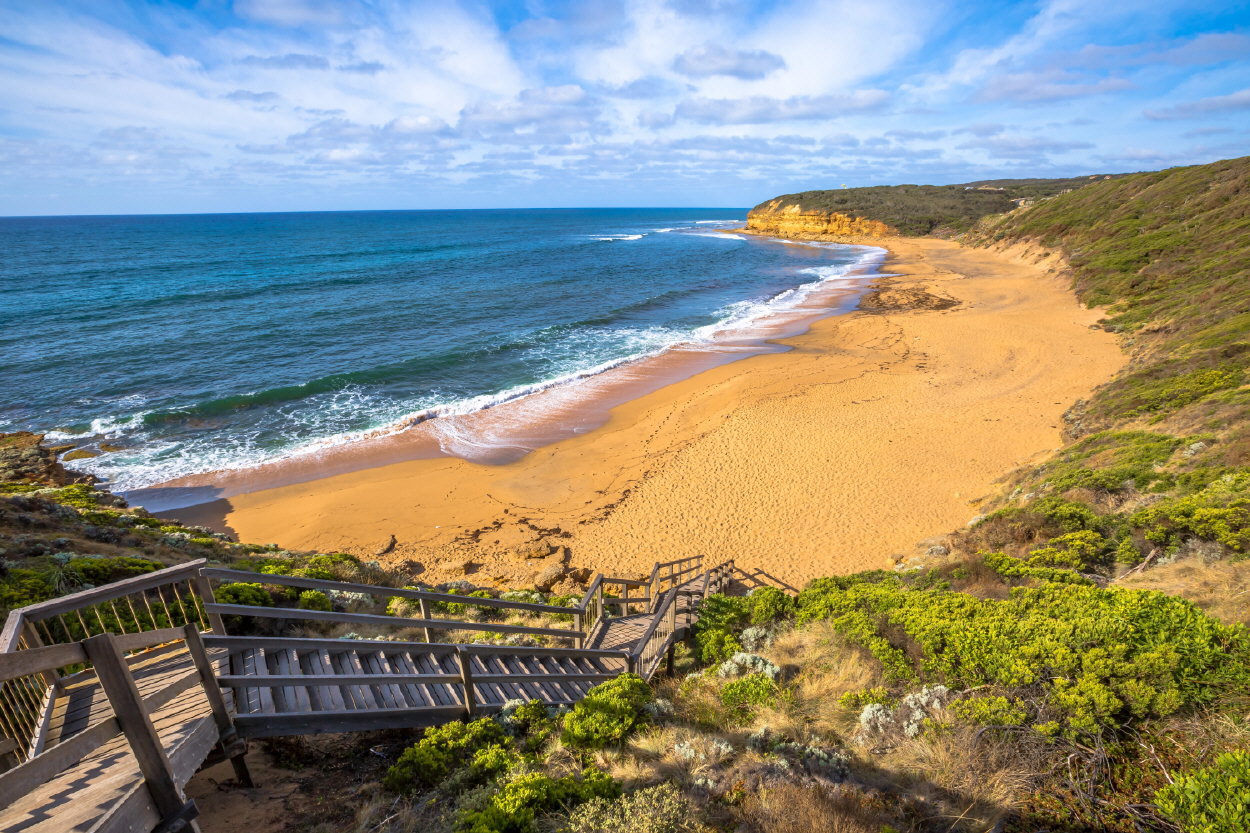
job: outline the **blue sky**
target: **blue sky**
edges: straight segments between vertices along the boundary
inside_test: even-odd
[[[395,0],[131,0],[0,0],[0,215],[28,214],[638,205],[749,206],[776,194],[811,188],[1146,170],[1250,154],[1250,13],[1244,3],[1059,0],[1034,3],[916,0],[753,2],[730,0],[582,0],[578,2],[399,2]]]

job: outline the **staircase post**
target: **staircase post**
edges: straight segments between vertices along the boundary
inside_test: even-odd
[[[430,616],[429,608],[427,600],[423,598],[418,598],[420,614],[421,618],[428,620]],[[423,628],[424,639],[426,643],[431,643],[431,636],[429,626]]]
[[[464,654],[459,646],[456,647],[456,655],[463,686],[465,710],[468,718],[472,719],[476,712],[476,704],[472,676],[471,657]]]
[[[195,827],[193,819],[199,814],[195,803],[184,798],[174,778],[172,767],[144,705],[131,672],[111,635],[106,633],[90,637],[82,643],[108,701],[136,759],[161,820],[158,833],[173,833]]]
[[[197,626],[189,622],[184,628],[186,645],[200,677],[203,688],[219,732],[219,745],[223,755],[229,758],[237,779],[244,787],[251,788],[255,786],[246,763],[247,743],[239,738],[209,657]]]

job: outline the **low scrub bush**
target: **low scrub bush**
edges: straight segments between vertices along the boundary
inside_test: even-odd
[[[680,790],[670,782],[622,795],[615,799],[595,798],[574,809],[570,814],[565,829],[566,833],[687,833],[698,829],[694,810]]]
[[[520,775],[508,781],[489,797],[482,808],[461,811],[455,825],[455,833],[537,833],[539,817],[559,811],[571,809],[594,799],[612,799],[620,795],[620,786],[607,775],[596,768],[589,767],[580,776],[570,775],[556,779],[542,773],[531,773]]]
[[[274,602],[269,592],[259,583],[234,582],[221,585],[215,591],[214,596],[217,602],[224,604],[242,605],[262,607],[273,606]]]
[[[916,590],[898,578],[858,580],[854,576],[816,580],[799,595],[797,616],[800,622],[823,619],[878,658],[889,676],[901,680],[938,680],[968,688],[990,684],[1008,690],[1041,690],[1046,711],[1069,735],[1091,734],[1141,718],[1171,714],[1186,705],[1209,703],[1222,693],[1250,683],[1250,639],[1244,627],[1223,625],[1187,601],[1155,592],[1044,583],[1041,587],[1015,588],[1007,600],[983,599],[944,590]]]
[[[331,611],[333,608],[333,604],[327,595],[321,591],[313,590],[305,590],[299,594],[297,605],[299,609],[321,611]]]
[[[1220,755],[1212,765],[1180,777],[1156,793],[1156,804],[1161,812],[1180,827],[1186,833],[1242,833],[1250,829],[1250,751],[1236,751]]]
[[[466,766],[484,778],[498,774],[507,768],[509,738],[499,724],[487,717],[468,723],[454,722],[428,729],[421,740],[404,751],[385,776],[384,785],[393,792],[408,793],[434,786],[445,779],[456,769]]]
[[[621,743],[633,732],[647,722],[646,705],[652,701],[652,691],[646,682],[635,674],[625,674],[593,687],[564,719],[562,739],[566,745],[584,749],[592,749]]]
[[[779,690],[776,682],[765,673],[752,673],[726,684],[721,690],[721,702],[726,708],[731,720],[741,723],[750,718],[754,713],[757,707],[772,704],[777,698]]]

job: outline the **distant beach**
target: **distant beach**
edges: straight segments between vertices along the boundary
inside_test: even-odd
[[[935,239],[889,238],[885,272],[859,312],[830,316],[830,309],[860,295],[864,286],[828,287],[829,297],[812,297],[810,314],[791,316],[777,333],[759,333],[747,361],[700,361],[682,352],[595,376],[613,393],[561,405],[558,389],[509,403],[531,417],[536,448],[518,459],[494,465],[448,456],[395,462],[403,436],[323,460],[285,485],[243,493],[178,514],[185,520],[224,523],[244,540],[300,549],[345,550],[370,558],[396,537],[384,560],[420,564],[424,581],[459,579],[516,586],[530,580],[525,551],[568,546],[571,564],[626,575],[644,570],[657,558],[692,554],[743,559],[797,584],[819,575],[888,566],[893,558],[914,553],[922,536],[967,523],[1008,465],[1024,465],[1060,445],[1061,413],[1124,363],[1112,334],[1091,327],[1102,312],[1083,308],[1039,253],[977,251]],[[503,417],[501,404],[475,418],[487,421]],[[770,334],[780,349],[763,352],[761,338]]]

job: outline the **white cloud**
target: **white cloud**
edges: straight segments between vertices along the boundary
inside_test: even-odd
[[[1147,110],[1145,114],[1147,118],[1159,121],[1168,120],[1191,119],[1250,109],[1250,87],[1227,95],[1208,97],[1155,110]]]

